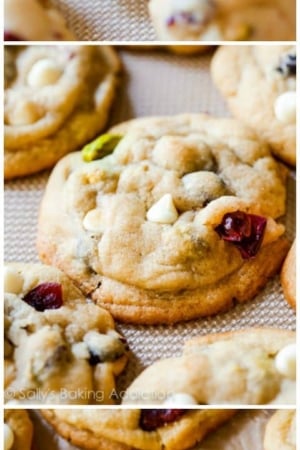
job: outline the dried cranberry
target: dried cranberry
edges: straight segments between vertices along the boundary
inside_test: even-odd
[[[160,427],[170,423],[174,422],[180,418],[186,411],[181,409],[147,409],[141,411],[140,422],[140,427],[145,431],[153,431]]]
[[[175,26],[173,25],[180,24],[189,24],[187,25],[197,24],[198,22],[194,14],[187,12],[180,12],[173,15],[168,18],[166,23],[168,27]]]
[[[38,311],[43,311],[49,309],[57,309],[61,307],[63,303],[62,296],[62,288],[61,284],[53,282],[46,283],[42,283],[27,293],[23,298],[26,303],[33,307]]]
[[[215,230],[222,239],[230,242],[237,247],[240,252],[243,259],[248,259],[254,257],[258,252],[261,246],[266,226],[267,221],[265,217],[245,213],[241,211],[234,212],[225,214],[222,220],[222,223],[215,228]]]
[[[103,362],[100,358],[100,356],[90,351],[90,356],[88,361],[91,366],[95,366],[100,363]]]
[[[24,39],[20,36],[12,32],[8,31],[4,31],[4,41],[22,41],[26,40]]]
[[[276,70],[280,73],[285,77],[296,76],[296,54],[287,54],[281,59],[280,64],[277,68],[276,66]]]

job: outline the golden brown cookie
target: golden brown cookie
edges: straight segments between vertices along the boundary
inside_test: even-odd
[[[33,433],[33,427],[30,419],[26,411],[21,409],[15,410],[8,410],[4,410],[4,429],[3,433],[4,437],[4,450],[31,450],[32,441]]]
[[[216,405],[227,404],[264,404],[271,403],[294,404],[296,400],[296,355],[295,332],[269,328],[264,329],[255,328],[234,332],[222,333],[198,337],[186,342],[181,356],[158,361],[143,371],[125,392],[124,403],[129,404],[163,404],[175,407],[182,405],[212,404]]]
[[[275,155],[284,161],[292,165],[296,165],[296,52],[295,47],[290,45],[272,46],[260,46],[225,46],[217,50],[213,59],[211,69],[213,78],[222,95],[224,96],[233,115],[249,126],[264,139],[269,143]]]
[[[259,141],[254,134],[234,120],[212,118],[208,116],[187,114],[182,116],[139,119],[119,125],[87,147],[83,154],[75,153],[60,161],[51,175],[40,210],[38,237],[39,254],[43,261],[56,265],[68,274],[97,303],[108,308],[115,317],[123,321],[148,324],[177,322],[216,313],[229,308],[235,301],[243,302],[252,298],[278,269],[287,250],[287,241],[283,238],[284,228],[273,220],[285,213],[285,172],[273,159],[267,146]],[[86,152],[88,160],[98,144],[104,150],[115,148],[114,153],[108,157],[90,162],[82,160]],[[60,208],[56,207],[60,197]]]
[[[268,423],[266,429],[264,441],[264,450],[296,450],[296,410],[278,410],[272,417]]]
[[[105,125],[114,96],[116,84],[116,77],[120,67],[118,58],[112,48],[104,46],[56,46],[6,47],[5,72],[4,141],[5,145],[4,160],[4,178],[11,178],[31,174],[52,166],[67,153],[78,149],[97,134]]]
[[[108,312],[87,300],[68,278],[56,268],[40,265],[16,263],[5,265],[4,276],[5,368],[4,374],[5,396],[6,401],[14,400],[21,403],[110,404],[114,402],[115,378],[125,367],[128,353],[125,339],[115,331],[113,319]]]
[[[285,297],[289,304],[296,310],[296,242],[295,240],[284,262],[281,273],[281,282],[283,289]]]
[[[192,41],[222,41],[227,40],[231,41],[238,40],[242,41],[249,40],[255,41],[282,40],[295,40],[296,34],[295,20],[296,14],[296,0],[175,0],[149,0],[149,11],[159,39],[166,41],[181,41],[185,40]]]
[[[48,0],[4,0],[4,29],[5,27],[4,38],[5,41],[71,41],[75,39],[74,34],[69,30],[63,17],[57,9],[53,8]]]
[[[96,450],[128,450],[132,449],[143,450],[174,450],[178,449],[183,450],[187,449],[203,439],[208,433],[233,416],[235,412],[231,410],[135,410],[90,410],[80,410],[41,410],[42,414],[58,433],[72,443],[83,449]]]

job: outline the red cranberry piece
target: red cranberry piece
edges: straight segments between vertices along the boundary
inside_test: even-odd
[[[240,252],[243,259],[249,259],[255,256],[258,252],[262,243],[267,221],[265,217],[245,213],[241,211],[234,212],[225,214],[222,220],[222,223],[215,228],[215,230],[222,239],[230,242],[237,247]]]
[[[181,409],[146,409],[141,411],[140,422],[140,427],[145,431],[153,431],[160,427],[170,423],[174,422],[180,418],[186,411]]]
[[[57,309],[61,307],[63,303],[62,296],[62,288],[61,284],[53,282],[42,283],[27,293],[23,298],[26,303],[33,307],[38,311],[43,311],[49,309]]]
[[[12,32],[8,31],[4,31],[4,41],[24,41],[27,39],[24,39],[20,36]]]

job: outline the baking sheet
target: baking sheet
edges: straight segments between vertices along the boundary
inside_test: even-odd
[[[203,56],[183,57],[171,55],[161,51],[132,51],[121,49],[120,53],[124,67],[123,73],[111,118],[111,124],[131,118],[148,115],[175,114],[185,112],[207,112],[217,116],[228,115],[224,102],[212,84],[209,73],[210,53]],[[278,277],[274,277],[253,301],[237,306],[226,313],[172,326],[138,326],[118,324],[119,329],[127,339],[132,353],[127,369],[119,378],[118,387],[121,391],[126,388],[142,369],[159,359],[180,354],[184,340],[193,336],[239,329],[250,327],[269,326],[290,329],[295,329],[296,324],[295,315],[284,299]],[[6,261],[37,262],[38,258],[35,246],[38,209],[49,174],[45,173],[6,183],[4,197],[4,253]],[[287,236],[292,240],[295,233],[295,185],[294,174],[291,173],[288,182],[288,191],[287,214],[284,220],[287,228]]]
[[[260,410],[252,411],[239,411],[235,417],[208,436],[192,450],[263,450],[263,442],[265,426],[269,418],[273,413],[271,410]],[[34,450],[78,450],[78,448],[71,445],[65,440],[58,436],[40,415],[37,411],[32,411],[31,416],[34,422],[35,427]]]
[[[50,3],[57,7],[63,14],[66,19],[69,26],[73,31],[79,40],[86,40],[127,41],[154,41],[156,38],[148,13],[148,0],[51,0]]]

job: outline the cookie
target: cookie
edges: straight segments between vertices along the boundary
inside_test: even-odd
[[[11,41],[70,41],[75,39],[74,34],[69,30],[63,17],[59,11],[51,6],[48,0],[4,0],[4,41]]]
[[[87,302],[82,294],[65,275],[55,268],[39,265],[17,263],[5,265],[4,282],[5,295],[4,299],[5,309],[4,326],[5,330],[5,365],[4,380],[6,401],[14,400],[21,403],[38,403],[87,404],[92,403],[109,404],[114,402],[115,378],[125,367],[128,353],[125,339],[115,331],[113,320],[108,312],[91,302]]]
[[[255,130],[261,137],[269,143],[275,155],[290,165],[296,165],[296,55],[294,46],[260,46],[225,46],[216,51],[211,68],[213,78],[222,95],[224,96],[233,115]]]
[[[160,40],[197,41],[250,40],[254,41],[279,40],[296,40],[296,4],[295,0],[233,0],[229,2],[225,0],[163,0],[149,0],[149,12],[158,36]]]
[[[296,410],[278,410],[272,417],[267,424],[264,441],[264,450],[296,450]]]
[[[281,273],[281,282],[283,289],[285,297],[289,304],[296,310],[296,242],[295,240],[284,262]]]
[[[3,432],[4,442],[4,450],[31,450],[32,441],[33,433],[33,426],[31,421],[26,411],[20,409],[16,410],[8,410],[4,410],[4,428]]]
[[[285,228],[272,219],[285,214],[285,172],[272,158],[267,146],[258,141],[255,135],[237,122],[229,119],[216,119],[203,115],[186,115],[172,117],[146,118],[119,125],[86,147],[82,153],[75,153],[61,160],[52,173],[41,205],[38,232],[38,250],[42,260],[57,266],[68,274],[85,293],[90,295],[95,302],[109,309],[114,317],[122,321],[147,324],[172,323],[212,314],[228,309],[235,301],[243,302],[252,298],[278,269],[287,250],[287,242],[282,236]],[[102,153],[115,149],[112,155],[92,162],[84,162],[97,155],[97,145]],[[60,197],[60,208],[56,207]]]
[[[129,450],[133,448],[140,450],[174,450],[178,449],[183,450],[187,449],[203,439],[208,433],[233,416],[235,411],[229,410],[138,410],[124,410],[119,409],[109,410],[63,410],[41,410],[42,414],[58,433],[72,443],[83,449],[96,450]]]
[[[74,45],[76,46],[54,46],[6,47],[5,66],[5,96],[4,117],[5,121],[4,132],[5,151],[4,160],[4,174],[6,178],[28,175],[53,166],[59,159],[67,153],[78,149],[96,135],[105,125],[114,96],[119,65],[119,60],[112,48],[108,47]]]
[[[275,403],[292,404],[296,402],[296,339],[295,332],[269,328],[263,329],[255,328],[241,331],[215,334],[195,338],[185,343],[181,356],[159,361],[155,363],[142,372],[126,391],[123,402],[127,404],[163,404],[174,407],[181,405],[214,404],[271,404]]]

